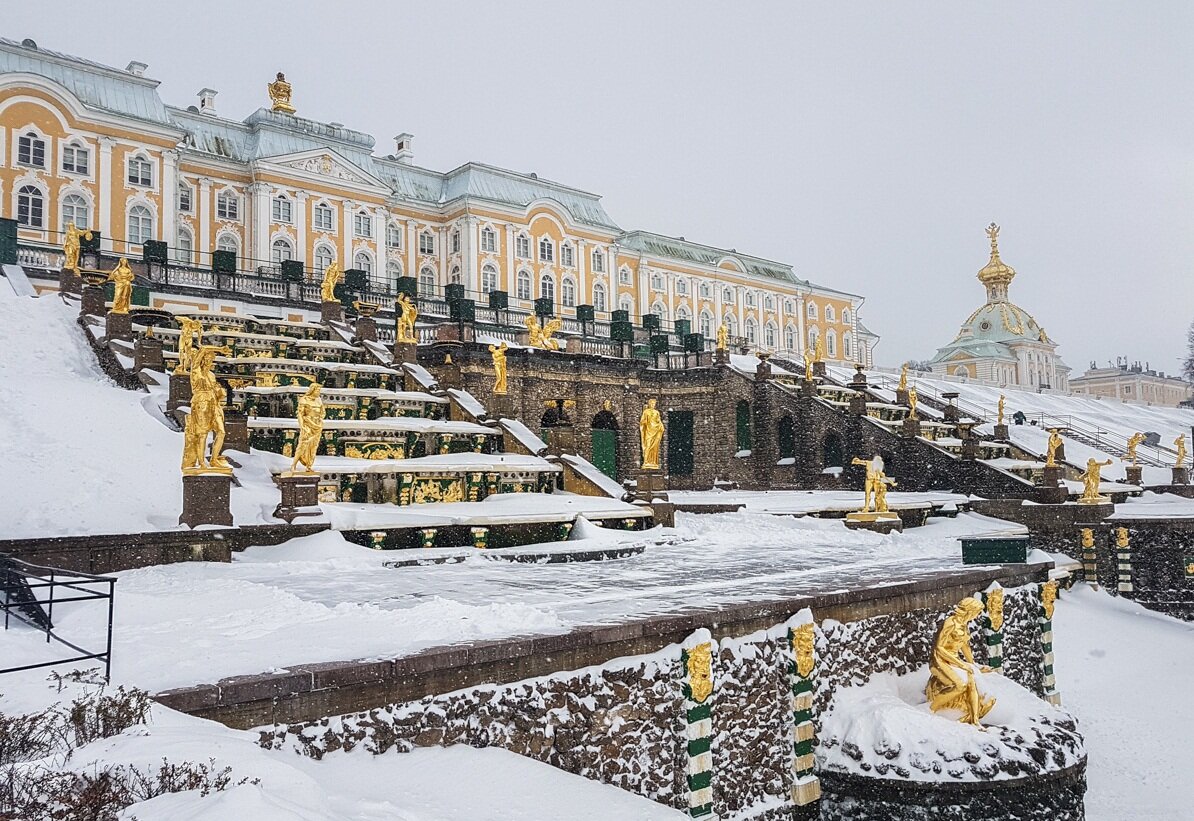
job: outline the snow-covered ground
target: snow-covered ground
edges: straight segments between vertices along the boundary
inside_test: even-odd
[[[862,491],[789,491],[710,490],[706,491],[670,491],[669,500],[679,505],[698,507],[705,506],[740,505],[746,512],[795,515],[832,511],[852,511],[860,509],[864,501]],[[944,491],[936,492],[910,493],[891,491],[887,494],[888,506],[894,510],[910,507],[930,506],[943,508],[956,507],[967,502],[969,497]]]

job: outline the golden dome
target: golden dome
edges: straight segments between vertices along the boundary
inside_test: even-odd
[[[1015,276],[1017,272],[1012,267],[1005,264],[1000,258],[997,241],[1000,228],[995,223],[991,223],[986,230],[990,240],[991,250],[990,261],[977,274],[978,279],[985,285],[1000,284],[1006,287]]]

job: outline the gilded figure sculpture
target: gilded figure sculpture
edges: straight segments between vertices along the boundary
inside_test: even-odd
[[[497,346],[490,344],[487,348],[491,354],[495,373],[495,385],[493,393],[496,395],[505,395],[507,392],[507,364],[506,360],[508,345],[504,340]]]
[[[560,342],[552,336],[562,327],[562,321],[555,317],[541,326],[536,316],[528,316],[525,321],[530,339],[530,344],[534,347],[546,350],[556,351],[560,350]]]
[[[1005,410],[1005,397],[1002,393],[999,397],[997,405],[997,424],[1001,426],[1004,424]]]
[[[343,272],[338,262],[333,260],[324,271],[321,286],[321,297],[323,302],[338,302],[335,291],[337,286],[343,278]]]
[[[417,337],[415,331],[415,324],[418,314],[416,303],[403,292],[397,296],[396,305],[397,310],[396,319],[396,333],[397,341],[401,343],[417,343]]]
[[[815,663],[815,634],[814,623],[808,622],[792,630],[792,648],[796,657],[796,668],[799,675],[807,678],[813,670]]]
[[[886,494],[888,486],[896,486],[896,482],[885,476],[882,459],[877,456],[869,460],[860,459],[856,457],[852,459],[852,464],[866,467],[866,475],[864,487],[864,504],[859,513],[888,513],[889,509],[886,500]]]
[[[180,326],[178,349],[179,358],[173,374],[186,374],[190,372],[193,355],[193,351],[201,345],[203,332],[202,323],[198,320],[183,316],[179,316],[177,320]]]
[[[728,328],[723,322],[717,330],[716,345],[716,349],[722,351],[728,350]]]
[[[990,668],[976,666],[970,644],[969,623],[984,611],[981,600],[970,597],[961,600],[943,623],[936,636],[929,667],[929,678],[925,692],[932,711],[957,710],[961,713],[959,720],[980,727],[980,720],[995,706],[995,699],[982,695],[976,679],[976,672],[991,672]]]
[[[1041,604],[1046,618],[1051,620],[1053,617],[1058,591],[1058,584],[1056,580],[1052,580],[1041,585]]]
[[[1116,529],[1116,547],[1121,550],[1124,550],[1130,547],[1129,530],[1125,527],[1120,527]]]
[[[1128,461],[1133,466],[1137,466],[1137,449],[1144,441],[1146,437],[1143,432],[1136,432],[1127,440],[1127,454],[1121,461]]]
[[[814,380],[813,371],[813,367],[815,359],[815,355],[813,350],[806,345],[803,356],[805,367],[805,379],[810,382]]]
[[[108,280],[114,283],[114,292],[111,312],[115,314],[128,314],[130,309],[132,288],[135,276],[126,258],[122,257],[115,268],[109,274]]]
[[[906,363],[902,366],[899,381],[897,388],[900,391],[906,391],[908,387],[908,366]]]
[[[884,471],[880,469],[877,476],[874,493],[875,503],[875,512],[880,513],[889,513],[889,508],[886,499],[886,494],[889,487],[896,487],[897,483],[887,477]]]
[[[1174,443],[1176,450],[1175,468],[1182,468],[1186,466],[1187,452],[1185,434],[1181,434],[1175,439]]]
[[[1085,503],[1097,503],[1105,499],[1098,494],[1101,482],[1101,468],[1112,464],[1112,459],[1101,462],[1091,457],[1087,462],[1087,469],[1081,477],[1084,484],[1084,489],[1079,501]]]
[[[986,612],[992,630],[997,632],[1002,630],[1004,619],[1003,613],[1004,593],[1002,587],[995,587],[988,591],[986,597]]]
[[[81,249],[81,238],[91,241],[93,237],[92,231],[78,229],[72,220],[67,226],[64,236],[63,250],[65,259],[62,269],[78,272]]]
[[[1046,467],[1057,467],[1056,456],[1057,450],[1062,446],[1063,442],[1062,438],[1059,433],[1058,429],[1052,428],[1049,432],[1050,434],[1048,439],[1046,459]]]
[[[308,387],[306,393],[299,398],[296,416],[299,426],[299,437],[290,471],[292,475],[297,473],[297,467],[301,464],[304,468],[303,473],[309,475],[314,473],[314,463],[323,430],[324,416],[324,405],[320,396],[322,388],[321,383],[313,382]]]
[[[641,468],[645,470],[660,470],[659,454],[664,428],[660,412],[656,408],[657,399],[651,398],[647,403],[640,418],[640,435],[642,454]]]
[[[687,671],[692,702],[703,703],[712,692],[712,672],[711,643],[705,642],[690,648],[687,652]]]
[[[272,111],[293,114],[296,110],[291,103],[292,88],[290,83],[286,80],[283,72],[277,72],[275,81],[266,85],[272,105]]]
[[[232,473],[231,467],[221,454],[225,435],[224,418],[224,403],[226,392],[214,375],[215,356],[223,349],[203,345],[195,355],[190,368],[190,379],[192,394],[184,431],[184,449],[182,467],[184,475],[207,472]],[[210,458],[207,454],[208,435],[213,435]]]
[[[915,385],[909,387],[907,392],[909,408],[908,418],[912,420],[918,420],[918,415],[917,407],[918,405],[918,393]]]
[[[822,336],[818,335],[815,342],[815,362],[824,362],[826,357],[825,343]]]

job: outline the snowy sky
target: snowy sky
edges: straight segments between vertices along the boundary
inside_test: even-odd
[[[340,122],[378,137],[378,153],[390,153],[392,134],[413,132],[417,164],[444,171],[472,159],[528,172],[603,194],[607,210],[624,228],[643,228],[791,262],[801,277],[868,296],[863,317],[884,339],[875,354],[879,365],[932,356],[984,296],[974,275],[987,259],[986,223],[1000,222],[1003,258],[1020,272],[1010,295],[1045,326],[1076,373],[1121,354],[1175,372],[1194,309],[1191,148],[1194,5],[1187,3],[991,2],[854,3],[561,2],[521,3],[371,2],[318,4],[207,0],[199,17],[193,7],[107,0],[102,7],[49,1],[6,10],[4,35],[123,67],[132,58],[146,62],[167,103],[188,105],[202,85],[219,90],[218,111],[239,120],[266,102],[265,84],[278,69],[293,83],[299,115]],[[70,34],[62,20],[79,21]]]

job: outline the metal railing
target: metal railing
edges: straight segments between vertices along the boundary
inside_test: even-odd
[[[0,607],[4,613],[4,629],[9,629],[11,618],[45,633],[47,645],[53,640],[78,653],[74,656],[58,657],[48,661],[0,668],[0,674],[87,660],[101,660],[105,665],[105,681],[110,678],[115,578],[37,565],[0,555]],[[98,652],[89,651],[58,634],[54,628],[54,607],[69,603],[107,600],[107,625],[105,649]],[[44,591],[44,598],[37,592]]]

